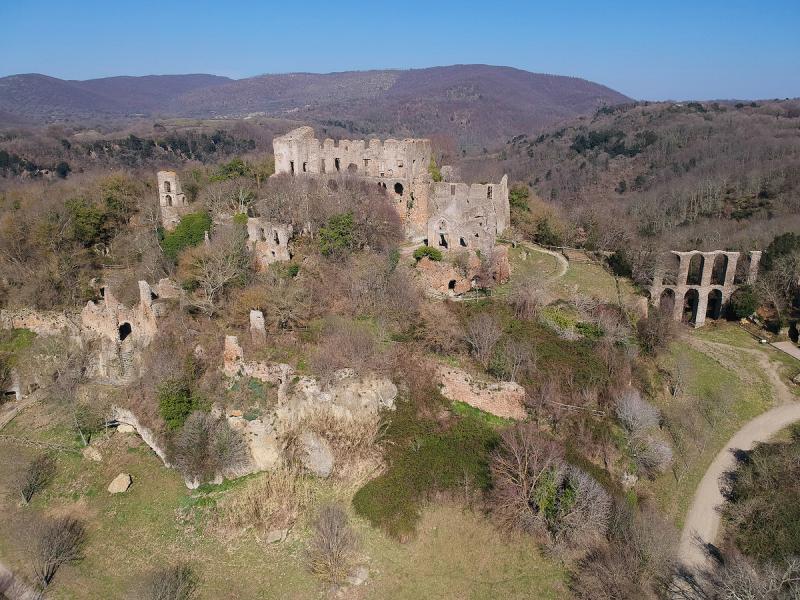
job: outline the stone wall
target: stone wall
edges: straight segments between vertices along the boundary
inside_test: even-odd
[[[79,319],[77,315],[54,311],[39,311],[31,309],[24,309],[14,310],[0,309],[0,329],[27,329],[39,335],[44,336],[65,334],[75,337],[80,335]]]
[[[528,417],[524,407],[525,389],[520,385],[513,382],[491,382],[481,381],[474,378],[464,370],[447,366],[439,366],[437,370],[442,394],[452,401],[459,401],[494,415],[505,418],[522,420]]]
[[[264,270],[271,264],[278,261],[288,261],[292,257],[289,247],[289,242],[293,235],[293,229],[292,225],[275,224],[263,218],[248,218],[247,225],[248,243],[257,266],[260,270]]]
[[[174,229],[180,221],[181,216],[189,210],[187,201],[176,172],[172,171],[158,171],[157,178],[161,223],[165,229],[170,230]]]

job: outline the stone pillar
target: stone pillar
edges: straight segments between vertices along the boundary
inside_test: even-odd
[[[663,280],[665,273],[665,269],[663,263],[660,262],[654,267],[653,280],[650,290],[651,295],[650,300],[654,306],[658,306],[661,294],[664,290]]]
[[[683,309],[685,300],[685,295],[687,291],[687,288],[683,286],[674,288],[674,296],[675,298],[673,310],[673,321],[681,322],[683,313]]]
[[[753,284],[758,276],[759,265],[762,253],[761,251],[750,251],[750,257],[751,259],[749,271],[747,279],[747,284]]]
[[[255,344],[263,345],[266,341],[265,319],[262,312],[257,310],[251,310],[249,318],[250,322],[250,329],[251,341]]]
[[[679,264],[676,283],[677,287],[685,286],[687,283],[692,253],[676,252],[672,252],[679,257]]]
[[[715,261],[715,259],[718,253],[714,252],[702,252],[703,261],[700,284],[703,287],[708,287],[711,283],[711,279]]]
[[[728,259],[724,280],[724,289],[729,290],[733,285],[739,256],[739,252],[727,252],[726,255]],[[723,293],[723,297],[727,294]]]
[[[698,300],[695,318],[694,327],[698,328],[703,326],[705,321],[708,302],[708,292],[704,287],[700,290],[698,290]]]

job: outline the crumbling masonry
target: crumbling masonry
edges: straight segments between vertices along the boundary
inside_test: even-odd
[[[488,252],[493,248],[497,235],[503,232],[510,222],[507,175],[498,183],[468,185],[464,183],[442,181],[434,182],[428,170],[432,155],[431,143],[429,139],[379,140],[317,140],[311,127],[303,126],[273,140],[276,175],[304,176],[343,173],[371,180],[389,194],[403,221],[408,240],[436,247],[444,251],[464,249]]]
[[[665,262],[660,263],[655,270],[653,284],[650,289],[650,302],[673,314],[674,320],[690,322],[695,327],[701,327],[707,318],[717,319],[721,316],[723,307],[740,284],[753,284],[757,276],[761,255],[761,251],[752,251],[747,254],[720,250],[707,252],[695,251],[672,251]]]

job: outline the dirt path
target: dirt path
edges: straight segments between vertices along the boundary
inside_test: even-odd
[[[36,402],[36,396],[32,394],[32,395],[25,398],[23,400],[13,401],[4,405],[0,409],[0,431],[17,416],[21,412]]]
[[[777,406],[746,423],[727,443],[714,459],[701,480],[686,516],[680,542],[679,555],[683,562],[689,566],[699,567],[704,565],[706,558],[702,545],[715,543],[720,525],[720,515],[717,509],[724,501],[719,484],[721,476],[735,467],[734,450],[751,450],[757,443],[766,441],[793,422],[800,421],[800,404],[780,377],[777,368],[764,353],[757,350],[742,349],[722,344],[692,338],[689,343],[712,357],[720,356],[719,363],[725,364],[724,356],[733,350],[752,356],[766,374],[773,391]]]
[[[549,255],[555,258],[559,265],[559,269],[557,273],[548,278],[548,282],[551,282],[564,276],[568,270],[569,262],[563,254],[526,242],[521,242],[518,244],[529,250]]]

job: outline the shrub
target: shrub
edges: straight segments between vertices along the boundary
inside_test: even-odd
[[[751,285],[744,285],[739,288],[731,295],[728,306],[730,316],[735,319],[740,319],[745,318],[753,314],[758,308],[760,304],[760,300],[756,291]]]
[[[509,202],[511,209],[514,209],[527,212],[530,210],[528,202],[529,194],[529,188],[525,185],[514,185],[509,191]]]
[[[637,322],[637,338],[642,349],[648,354],[655,355],[667,348],[669,344],[675,336],[676,331],[674,322],[669,314],[665,313],[654,307],[651,307],[648,317],[641,319]]]
[[[186,248],[196,246],[204,240],[206,231],[210,231],[212,224],[211,218],[207,212],[198,212],[185,215],[174,230],[165,234],[161,245],[165,256],[172,260],[176,260],[179,253]]]
[[[429,163],[428,167],[428,171],[430,175],[434,182],[441,182],[443,179],[441,172],[435,161],[434,157],[432,156]]]
[[[616,406],[616,415],[621,424],[631,433],[636,433],[657,427],[660,422],[660,413],[658,409],[643,399],[637,390],[630,388],[623,393]]]
[[[214,417],[207,413],[197,411],[189,415],[175,441],[175,458],[182,472],[188,480],[196,482],[208,481],[220,475],[236,474],[249,458],[246,440],[240,432],[231,428],[226,419]]]
[[[350,252],[355,248],[355,226],[353,212],[348,212],[332,216],[328,221],[326,225],[320,228],[318,235],[318,240],[320,252],[326,256],[340,256]]]
[[[420,260],[421,258],[426,257],[433,261],[440,261],[443,259],[443,255],[441,251],[435,247],[429,246],[422,246],[414,250],[413,256],[416,260]]]
[[[158,389],[158,394],[159,412],[170,430],[174,430],[180,428],[184,423],[187,417],[197,408],[198,404],[197,398],[194,396],[190,387],[185,379],[171,379],[162,383]]]
[[[346,577],[352,565],[358,545],[356,536],[349,524],[347,516],[341,507],[334,505],[324,505],[321,510],[314,527],[314,534],[308,552],[308,556],[312,572],[328,583],[337,584],[342,583]]]
[[[353,500],[356,512],[394,537],[402,538],[412,533],[419,518],[420,503],[436,491],[473,490],[486,490],[490,483],[488,464],[489,457],[498,440],[497,433],[483,421],[473,416],[468,416],[459,420],[451,429],[441,432],[431,431],[431,424],[414,418],[406,419],[401,429],[392,431],[390,437],[407,442],[401,448],[397,448],[389,457],[389,466],[387,471],[358,490]]]
[[[193,569],[184,563],[172,566],[158,569],[148,576],[138,597],[144,600],[192,600],[198,597],[198,581]]]
[[[42,588],[49,586],[60,567],[64,565],[82,559],[82,547],[86,539],[85,528],[81,522],[71,517],[63,517],[44,521],[38,525],[32,540],[34,545],[32,550],[34,574]]]
[[[20,476],[18,484],[19,493],[26,504],[29,503],[33,496],[47,486],[52,480],[55,474],[56,468],[55,460],[48,454],[40,454],[31,461],[25,468]]]

